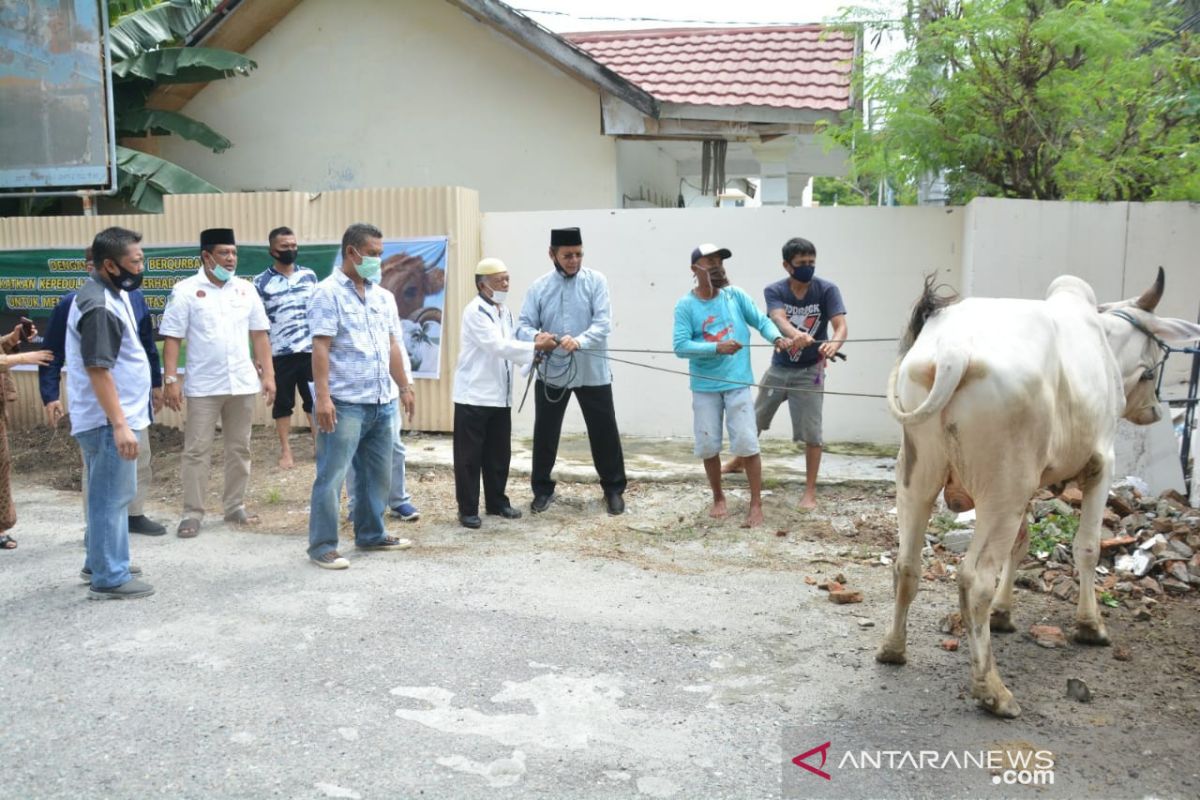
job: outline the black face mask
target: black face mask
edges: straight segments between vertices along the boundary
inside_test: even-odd
[[[283,250],[276,253],[272,253],[273,258],[280,263],[287,265],[291,265],[297,260],[298,254],[298,250]]]
[[[809,283],[812,279],[815,273],[815,264],[798,267],[792,266],[790,270],[792,277],[797,281],[803,283]]]
[[[143,273],[135,274],[126,270],[119,264],[114,263],[118,270],[118,274],[115,276],[105,273],[114,286],[127,292],[131,292],[139,289],[143,281]]]
[[[723,266],[711,268],[706,271],[713,288],[719,290],[730,285],[728,278]]]

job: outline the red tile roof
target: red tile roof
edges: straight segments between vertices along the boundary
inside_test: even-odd
[[[836,111],[849,108],[855,41],[852,33],[819,25],[786,27],[660,29],[569,33],[561,35],[607,67],[663,102],[719,106],[762,106]]]

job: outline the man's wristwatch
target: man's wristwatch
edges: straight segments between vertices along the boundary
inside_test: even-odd
[[[164,385],[170,385],[174,384],[178,382],[178,376],[174,375],[166,375],[163,379]]]
[[[414,389],[411,383],[400,387],[400,392],[403,393],[413,392]]]

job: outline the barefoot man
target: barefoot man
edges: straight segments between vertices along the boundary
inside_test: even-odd
[[[760,311],[746,292],[730,285],[722,263],[731,256],[731,251],[712,244],[702,244],[691,252],[691,267],[696,283],[696,287],[675,305],[673,344],[675,354],[690,361],[696,457],[702,458],[713,496],[710,517],[721,518],[728,513],[721,482],[722,423],[728,430],[732,455],[742,457],[751,492],[750,508],[743,527],[755,527],[763,523],[761,499],[761,467],[753,400],[749,384],[753,383],[749,345],[751,326],[779,349],[789,345],[774,323]]]

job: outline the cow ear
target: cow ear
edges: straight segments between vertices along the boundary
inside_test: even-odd
[[[1163,318],[1153,317],[1148,327],[1154,334],[1169,344],[1176,345],[1185,343],[1200,339],[1200,325],[1185,320],[1174,318]]]

